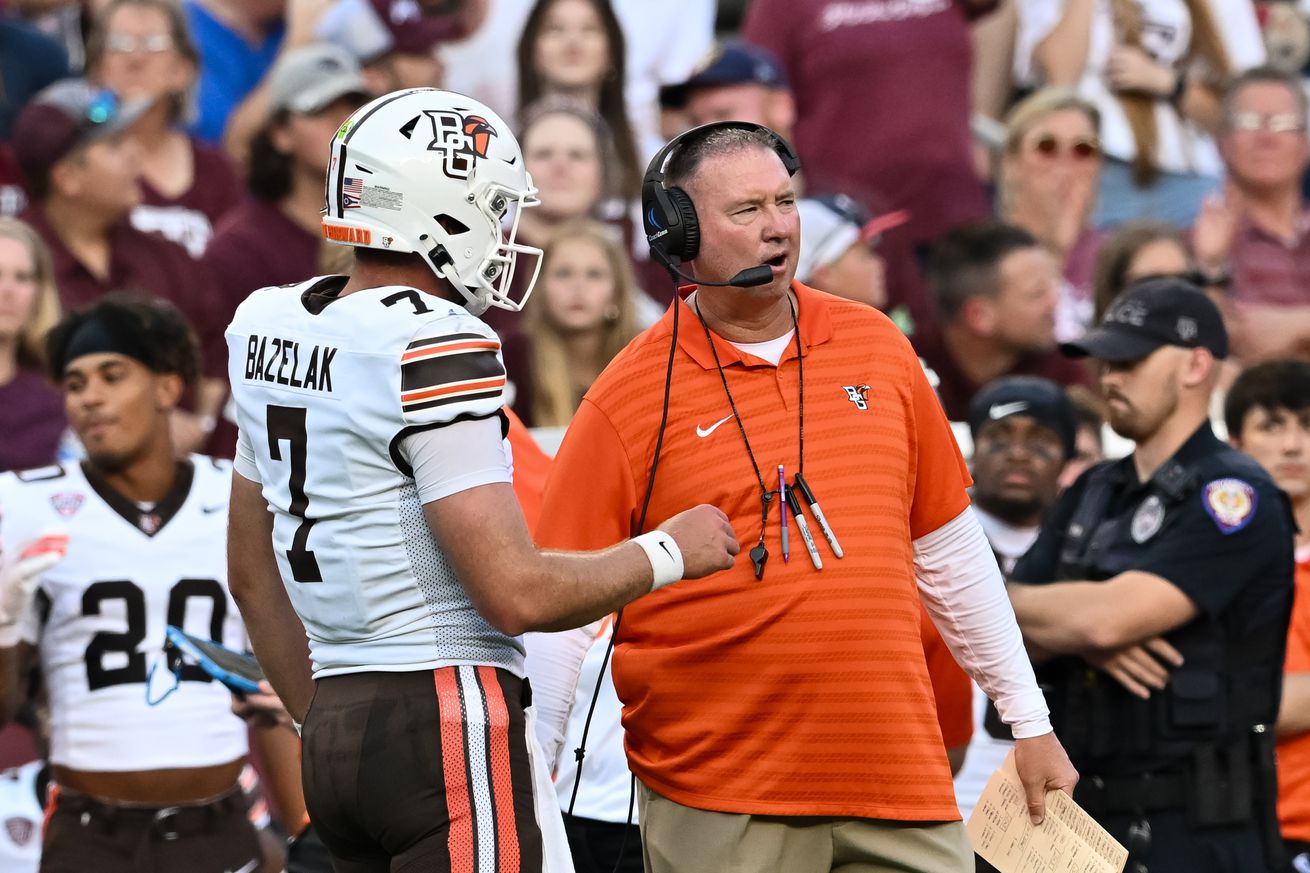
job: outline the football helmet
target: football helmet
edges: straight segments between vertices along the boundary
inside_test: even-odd
[[[322,231],[326,239],[339,244],[419,254],[435,274],[447,280],[463,295],[465,307],[476,316],[492,306],[519,312],[530,294],[540,268],[542,250],[515,242],[522,209],[539,204],[518,143],[507,124],[483,104],[463,95],[430,87],[393,92],[364,105],[345,121],[332,139]],[[532,276],[515,300],[511,292],[519,258],[532,255]],[[507,234],[504,230],[505,217],[513,210]]]

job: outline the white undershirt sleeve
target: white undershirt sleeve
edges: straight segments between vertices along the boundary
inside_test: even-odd
[[[239,429],[233,464],[233,469],[244,478],[253,482],[260,482],[256,459],[254,453],[253,447],[245,430]]]
[[[399,447],[400,454],[411,466],[421,502],[425,504],[481,485],[512,482],[511,461],[507,442],[502,439],[500,417],[492,417],[460,421],[415,432],[402,440]]]
[[[970,506],[958,516],[936,530],[913,541],[915,572],[922,600],[953,656],[995,703],[1002,720],[1010,726],[1016,738],[1029,738],[1051,732],[1049,711],[1035,677],[995,556]]]
[[[524,635],[526,674],[531,687],[537,738],[546,755],[545,759],[553,774],[559,763],[559,756],[567,734],[567,727],[576,695],[576,687],[583,662],[602,625],[600,620],[580,628],[556,633],[529,633]]]

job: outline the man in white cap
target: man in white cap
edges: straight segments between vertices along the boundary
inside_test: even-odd
[[[796,279],[810,286],[822,288],[830,293],[883,309],[887,302],[884,259],[876,252],[876,246],[885,231],[903,224],[908,220],[908,212],[900,210],[872,217],[859,203],[844,194],[802,199],[798,203],[802,229]]]

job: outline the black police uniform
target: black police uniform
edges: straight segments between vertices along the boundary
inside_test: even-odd
[[[1207,422],[1145,484],[1139,481],[1131,456],[1091,468],[1062,496],[1029,552],[1015,566],[1010,579],[1033,585],[1072,580],[1103,581],[1126,571],[1144,571],[1167,579],[1197,604],[1199,617],[1164,636],[1184,657],[1184,665],[1172,669],[1167,687],[1143,701],[1076,656],[1060,656],[1036,668],[1056,731],[1081,777],[1074,798],[1131,852],[1128,870],[1155,873],[1267,873],[1280,863],[1273,750],[1286,636],[1294,588],[1293,525],[1285,498],[1258,464],[1216,439]]]

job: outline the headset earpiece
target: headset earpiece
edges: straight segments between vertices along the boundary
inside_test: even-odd
[[[680,221],[681,229],[678,239],[678,248],[672,252],[683,262],[694,260],[699,251],[700,239],[700,231],[698,217],[693,201],[681,188],[675,187],[666,190],[668,200],[675,210]]]

